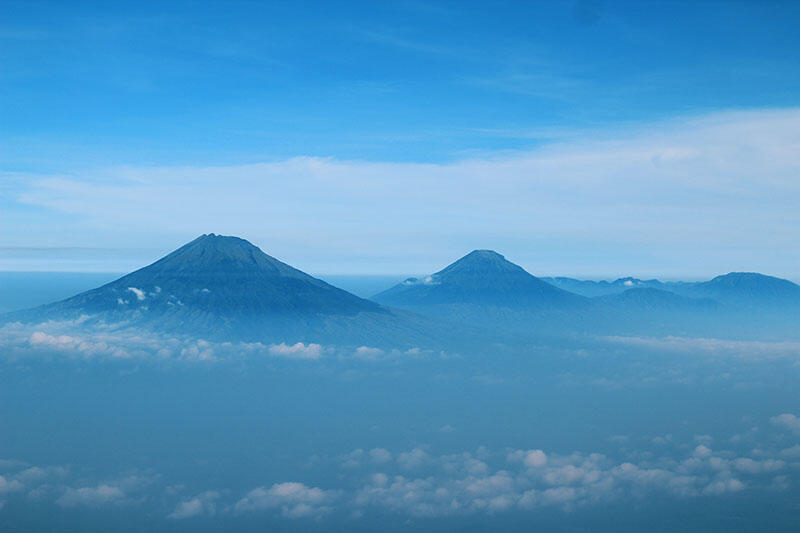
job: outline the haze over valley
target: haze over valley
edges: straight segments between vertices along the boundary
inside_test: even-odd
[[[800,516],[800,2],[570,1],[561,2],[440,0],[82,2],[43,0],[0,0],[0,533],[217,532],[797,532]]]
[[[97,528],[112,516],[123,516],[130,531],[148,527],[190,528],[371,529],[376,522],[406,517],[399,529],[516,527],[532,519],[550,529],[593,527],[635,530],[657,518],[669,530],[686,520],[721,530],[751,519],[766,502],[787,510],[770,518],[776,529],[792,529],[797,470],[797,417],[786,408],[797,402],[799,287],[791,282],[755,273],[729,273],[705,282],[667,282],[623,278],[609,282],[536,277],[492,250],[475,250],[429,276],[405,279],[367,300],[292,268],[240,238],[206,233],[150,265],[101,286],[59,301],[2,315],[4,452],[30,459],[3,462],[3,502],[11,522],[34,530],[48,523],[34,506],[81,530]],[[682,519],[664,520],[661,509],[681,506]],[[624,525],[615,518],[633,500]],[[96,439],[100,427],[114,435]],[[236,455],[225,451],[236,440]]]

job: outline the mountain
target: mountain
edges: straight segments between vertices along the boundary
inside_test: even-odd
[[[630,277],[620,278],[611,282],[582,280],[565,277],[549,277],[540,279],[562,289],[592,298],[618,294],[636,288],[645,288],[658,289],[693,298],[713,299],[734,307],[770,306],[774,307],[785,306],[800,306],[800,286],[787,280],[757,273],[733,272],[729,274],[718,276],[707,282],[662,282],[656,279],[644,280]]]
[[[655,279],[647,280],[643,280],[631,277],[620,278],[610,282],[605,280],[598,281],[586,280],[582,280],[566,277],[542,277],[541,280],[551,284],[558,288],[587,297],[594,297],[618,294],[633,288],[646,288],[663,289],[667,285]]]
[[[587,319],[578,324],[585,331],[592,331],[598,334],[671,335],[702,336],[725,338],[796,339],[800,333],[800,286],[786,280],[755,273],[730,273],[705,282],[692,282],[645,280],[630,277],[609,281],[589,281],[563,277],[542,279],[557,287],[590,297],[593,305],[587,308]]]
[[[757,273],[743,272],[734,272],[718,276],[709,281],[684,285],[679,289],[681,293],[695,297],[711,298],[731,306],[742,307],[763,307],[778,308],[783,307],[800,308],[800,286],[787,280]]]
[[[396,312],[328,284],[269,256],[244,239],[212,234],[201,236],[152,264],[105,285],[64,300],[27,311],[11,314],[12,319],[26,321],[66,320],[88,315],[87,324],[118,324],[209,338],[290,341],[313,341],[330,340],[359,342],[414,337],[421,329],[419,322],[407,313]]]
[[[492,250],[475,250],[440,271],[420,279],[411,278],[367,300],[317,279],[268,255],[250,243],[240,238],[210,234],[201,236],[150,265],[100,287],[52,304],[0,316],[0,324],[14,321],[34,323],[79,321],[84,328],[150,330],[172,335],[224,341],[309,342],[351,346],[402,347],[474,346],[478,339],[504,343],[515,341],[526,343],[546,335],[583,333],[682,334],[716,336],[745,335],[767,338],[795,338],[800,332],[800,287],[790,281],[754,273],[732,273],[701,283],[677,283],[623,277],[612,282],[587,282],[565,278],[549,278],[562,286],[577,287],[585,294],[604,294],[590,298],[564,290],[536,277]]]
[[[521,267],[505,259],[502,255],[490,250],[475,250],[440,271],[421,279],[411,278],[373,297],[375,301],[389,305],[414,308],[439,305],[472,304],[520,309],[540,309],[555,306],[561,307],[580,303],[583,298],[557,288],[528,273]]]
[[[596,301],[616,307],[625,312],[640,312],[644,311],[657,312],[665,311],[669,312],[714,311],[719,309],[720,305],[717,301],[706,298],[693,298],[680,295],[666,290],[645,287],[628,289],[621,293],[597,297]]]
[[[732,330],[730,317],[724,305],[712,299],[683,296],[667,290],[648,287],[630,288],[618,294],[610,294],[593,298],[594,308],[586,329],[599,335],[694,336],[728,336]]]

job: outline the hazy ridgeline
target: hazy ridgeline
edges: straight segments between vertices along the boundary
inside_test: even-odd
[[[800,349],[794,284],[759,275],[732,275],[693,285],[627,279],[604,283],[560,279],[541,281],[492,251],[476,251],[438,273],[392,286],[389,279],[372,302],[342,291],[268,257],[245,241],[210,235],[197,240],[150,267],[64,301],[6,315],[0,342],[0,456],[0,514],[5,531],[29,531],[58,525],[64,531],[341,530],[564,530],[793,530],[800,479]],[[373,288],[377,279],[348,280],[357,287]]]

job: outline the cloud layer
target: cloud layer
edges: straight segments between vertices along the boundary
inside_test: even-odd
[[[426,446],[394,451],[386,448],[357,449],[340,456],[314,456],[304,469],[304,476],[313,476],[316,469],[340,471],[323,484],[292,480],[270,482],[244,491],[240,488],[212,489],[192,493],[178,480],[166,480],[153,470],[129,472],[120,476],[92,480],[86,473],[59,466],[36,466],[13,460],[0,460],[0,513],[4,505],[33,505],[41,501],[51,501],[64,510],[146,506],[156,502],[167,520],[191,520],[217,515],[235,517],[265,513],[283,519],[318,519],[333,513],[357,519],[365,512],[384,512],[408,517],[437,518],[458,515],[530,512],[546,507],[565,512],[610,503],[644,501],[653,496],[681,499],[694,498],[719,498],[746,491],[785,491],[800,479],[800,455],[796,414],[784,413],[774,416],[756,442],[752,440],[760,431],[752,427],[749,436],[735,435],[726,441],[699,434],[691,441],[678,442],[670,435],[654,438],[648,446],[643,437],[637,437],[638,447],[626,437],[616,436],[613,441],[622,443],[613,456],[594,452],[561,453],[535,448],[490,450],[482,446],[474,450],[434,453]],[[745,449],[748,439],[757,447]]]
[[[184,336],[170,335],[134,328],[128,328],[124,323],[112,325],[98,324],[86,327],[87,316],[75,320],[28,324],[13,322],[0,326],[0,356],[9,359],[43,356],[51,356],[76,359],[121,359],[142,358],[154,361],[174,359],[191,362],[209,362],[227,360],[274,358],[315,361],[323,358],[356,361],[378,361],[432,357],[449,357],[444,353],[438,353],[418,348],[385,350],[367,346],[360,346],[356,349],[299,342],[292,344],[267,344],[259,342],[215,342]]]

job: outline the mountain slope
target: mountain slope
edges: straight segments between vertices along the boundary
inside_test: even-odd
[[[598,297],[595,301],[616,307],[622,312],[661,311],[674,312],[682,311],[686,312],[697,311],[712,311],[720,309],[720,304],[714,300],[706,298],[693,298],[676,294],[666,290],[645,287],[629,289],[621,293]]]
[[[531,310],[552,307],[562,307],[581,303],[584,298],[559,289],[530,274],[521,267],[506,260],[502,255],[490,250],[475,250],[440,271],[422,279],[411,278],[373,297],[375,301],[389,305],[414,308],[439,305],[468,304]]]

